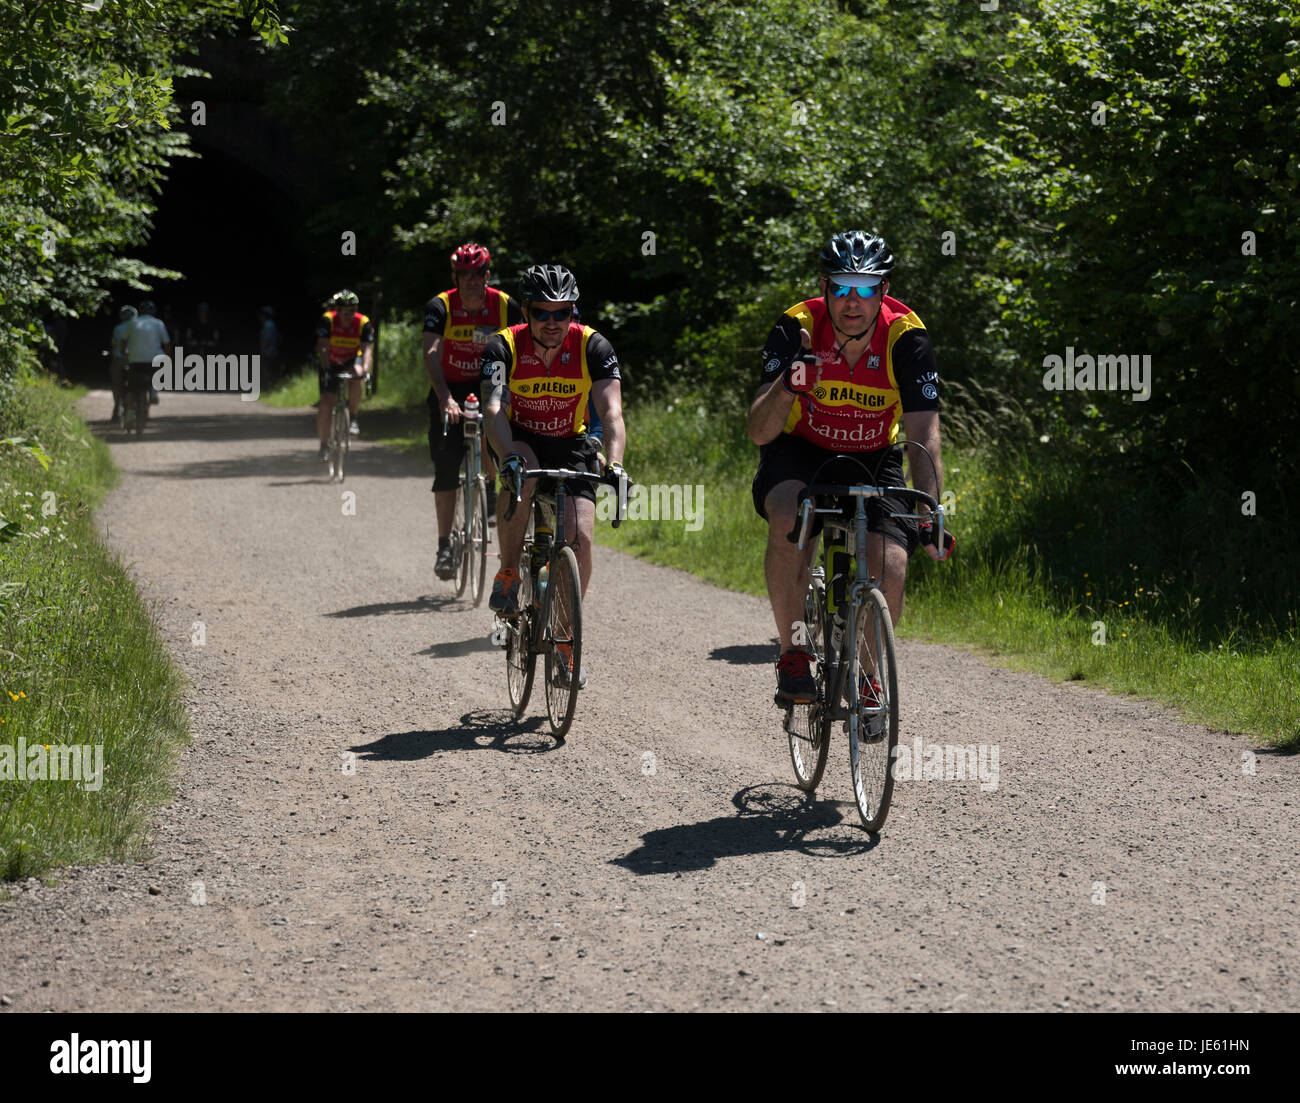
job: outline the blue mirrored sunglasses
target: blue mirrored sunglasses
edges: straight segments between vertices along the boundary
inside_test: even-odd
[[[571,307],[553,311],[542,310],[531,306],[529,310],[531,317],[535,320],[542,322],[546,322],[550,321],[561,322],[570,318],[573,313],[573,308]]]
[[[829,280],[828,287],[832,295],[836,298],[844,298],[849,297],[851,291],[856,290],[861,299],[869,299],[875,296],[880,285],[865,287],[840,284]]]

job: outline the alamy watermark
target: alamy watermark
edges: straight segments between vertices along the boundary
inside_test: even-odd
[[[1103,354],[1096,357],[1085,353],[1076,356],[1073,346],[1067,346],[1065,358],[1051,353],[1043,359],[1043,388],[1050,391],[1069,390],[1130,390],[1134,401],[1147,401],[1151,396],[1151,355]]]
[[[25,737],[19,736],[16,745],[0,744],[0,781],[75,781],[82,790],[94,792],[101,788],[103,779],[103,744],[54,745],[36,744],[29,747]]]
[[[247,355],[185,354],[183,346],[177,345],[171,358],[162,352],[153,358],[152,365],[155,369],[152,379],[153,388],[160,391],[216,392],[239,391],[241,401],[256,401],[260,395],[261,367],[259,354]]]
[[[894,760],[892,768],[894,781],[952,781],[977,780],[983,792],[995,792],[999,783],[999,744],[960,745],[925,743],[917,736],[910,745],[898,744],[891,753]]]
[[[704,486],[700,484],[637,484],[632,486],[628,493],[625,519],[631,521],[645,520],[685,521],[685,531],[696,532],[702,530]],[[616,513],[617,497],[612,487],[603,485],[597,488],[596,517],[602,521],[612,521]]]

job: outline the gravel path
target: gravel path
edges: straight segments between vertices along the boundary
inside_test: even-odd
[[[111,543],[130,564],[189,683],[194,742],[182,755],[175,801],[159,813],[149,862],[70,869],[54,888],[26,880],[0,909],[0,990],[8,1011],[664,1009],[1017,1010],[1294,1010],[1300,1007],[1297,788],[1300,759],[1256,750],[1253,775],[1242,770],[1246,739],[1182,723],[1161,707],[991,667],[969,654],[902,641],[906,736],[998,747],[997,789],[968,780],[899,782],[887,827],[875,843],[858,828],[841,735],[814,805],[799,798],[772,698],[772,626],[768,605],[599,547],[585,612],[588,685],[566,744],[552,744],[537,693],[522,726],[508,721],[503,654],[488,643],[492,615],[455,600],[431,572],[433,525],[429,464],[362,442],[343,488],[327,483],[304,412],[267,409],[226,396],[165,396],[143,441],[110,438],[125,479],[98,515]],[[106,418],[112,400],[98,391],[84,401],[89,417]],[[355,516],[343,514],[341,492],[355,492]],[[203,621],[207,643],[192,646],[193,622]]]

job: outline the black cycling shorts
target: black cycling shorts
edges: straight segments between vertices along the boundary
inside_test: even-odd
[[[431,388],[427,400],[430,422],[428,434],[429,452],[436,471],[432,491],[456,490],[459,485],[459,472],[463,454],[463,421],[448,425],[444,435],[442,407],[435,390]],[[462,409],[469,394],[478,392],[478,383],[472,381],[448,384],[450,393]]]
[[[318,368],[318,393],[322,396],[328,392],[341,392],[346,395],[352,381],[330,377],[337,371],[346,371],[355,372],[359,369],[355,364],[331,365],[331,371],[327,372]]]
[[[544,468],[566,468],[592,472],[600,446],[600,439],[585,434],[573,437],[553,437],[534,434],[512,426],[512,435],[516,444],[527,444],[537,457],[539,465]],[[585,499],[594,502],[596,497],[596,485],[588,480],[571,480],[566,482],[566,496]],[[542,480],[543,492],[554,492],[554,480]],[[502,460],[489,443],[488,447],[499,468]]]
[[[784,433],[762,448],[759,467],[752,484],[753,504],[760,517],[766,518],[764,506],[767,495],[780,483],[793,479],[808,486],[816,473],[818,483],[864,483],[905,486],[901,447],[896,446],[869,452],[851,454],[851,459],[834,460],[817,473],[819,468],[836,454],[801,438]],[[914,504],[905,498],[887,497],[867,500],[868,532],[881,534],[904,548],[910,557],[920,542],[916,520],[890,517],[889,513],[915,513]],[[814,518],[811,537],[819,535],[822,527],[820,519]]]

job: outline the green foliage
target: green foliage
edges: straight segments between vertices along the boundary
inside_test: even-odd
[[[31,349],[46,345],[41,320],[53,316],[71,316],[97,307],[111,281],[146,291],[150,277],[179,275],[132,260],[124,251],[147,240],[154,199],[171,158],[189,155],[187,135],[170,128],[178,113],[170,100],[177,59],[204,33],[232,30],[240,16],[250,17],[267,43],[284,40],[273,0],[205,0],[159,3],[148,0],[108,0],[97,10],[87,10],[81,3],[0,1],[0,170],[0,326],[0,407],[11,397],[16,365],[31,362]]]

